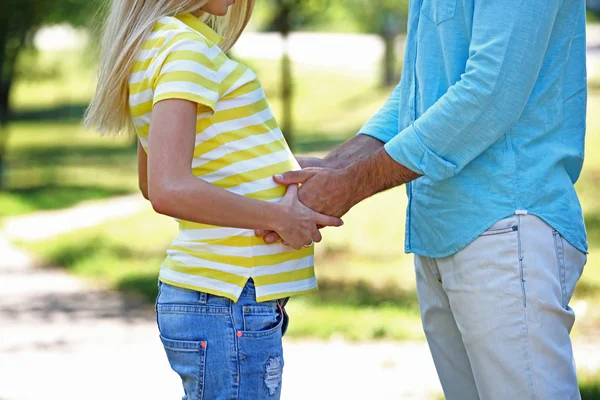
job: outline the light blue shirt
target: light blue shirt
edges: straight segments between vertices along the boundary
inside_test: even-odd
[[[462,249],[493,224],[517,211],[525,211],[543,219],[579,250],[587,252],[586,234],[581,207],[573,186],[579,176],[583,164],[587,93],[585,27],[585,0],[410,0],[408,30],[402,79],[384,106],[359,132],[386,142],[385,149],[394,160],[424,176],[406,186],[409,198],[405,251],[436,258],[448,256]]]

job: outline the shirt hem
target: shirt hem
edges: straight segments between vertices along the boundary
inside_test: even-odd
[[[230,294],[232,293],[223,292],[216,290],[204,287],[187,284],[169,280],[163,278],[159,276],[158,280],[166,284],[177,287],[197,291],[202,292],[213,295],[226,298],[231,300],[235,303],[238,301],[243,290],[243,287],[241,287],[238,295],[237,296]]]
[[[476,231],[478,233],[465,241],[462,241],[458,244],[451,246],[444,251],[436,252],[427,251],[427,250],[413,246],[405,245],[405,253],[409,254],[411,253],[419,256],[438,259],[451,256],[462,250],[478,238],[484,232],[496,223],[515,214],[514,212],[503,216],[495,218]],[[574,238],[561,227],[557,227],[546,217],[533,211],[529,211],[529,214],[538,217],[558,232],[566,240],[578,250],[585,254],[589,254],[589,249],[586,243],[580,243],[580,240],[574,240]]]

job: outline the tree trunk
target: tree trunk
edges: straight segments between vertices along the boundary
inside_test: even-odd
[[[6,147],[8,140],[8,128],[9,110],[10,112],[9,103],[10,89],[12,85],[12,78],[0,82],[0,190],[4,188],[5,181],[6,151]]]
[[[6,64],[7,39],[5,30],[3,29],[0,33],[0,190],[4,189],[6,143],[8,138],[8,131],[7,127],[9,111],[9,105],[8,103],[10,92],[11,81],[6,78],[7,73]]]
[[[384,55],[382,68],[383,74],[383,85],[386,87],[393,86],[397,84],[396,57],[396,51],[395,46],[396,38],[396,34],[389,32],[385,32],[381,35],[385,46],[385,51]]]
[[[25,40],[26,31],[23,31],[20,36],[16,38],[16,46],[8,47],[8,36],[6,30],[0,31],[0,189],[4,188],[6,167],[6,150],[8,139],[8,129],[7,127],[10,116],[10,94],[14,80],[16,62],[19,53]]]
[[[289,37],[291,21],[290,22],[292,8],[286,0],[280,0],[279,28],[283,43],[281,65],[281,90],[282,112],[281,128],[285,138],[292,151],[295,147],[293,128],[293,88],[291,64],[289,56]]]

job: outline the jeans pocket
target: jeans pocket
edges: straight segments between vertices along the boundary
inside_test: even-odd
[[[283,318],[279,311],[279,308],[276,304],[272,306],[252,305],[244,306],[242,310],[243,321],[244,327],[244,331],[249,332],[258,332],[267,331],[275,327],[279,324],[281,318]]]
[[[421,9],[421,13],[438,25],[445,21],[449,20],[454,18],[456,10],[457,0],[424,0]]]
[[[180,377],[182,381],[187,400],[203,400],[207,344],[207,341],[194,341],[172,340],[161,335],[160,337],[166,352],[171,367]]]
[[[282,335],[283,337],[286,333],[289,325],[289,316],[285,308],[285,306],[289,298],[286,298],[286,299],[280,302],[278,302],[279,309],[282,316]]]

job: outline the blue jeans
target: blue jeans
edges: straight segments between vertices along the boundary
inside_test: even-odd
[[[254,283],[250,280],[244,289],[238,302],[234,303],[226,298],[176,287],[160,282],[156,308],[160,336],[172,369],[180,375],[185,393],[183,400],[213,400],[228,399],[254,400],[269,399],[280,399],[283,365],[282,337],[287,327],[287,320],[282,301],[256,302]]]

